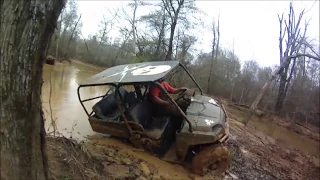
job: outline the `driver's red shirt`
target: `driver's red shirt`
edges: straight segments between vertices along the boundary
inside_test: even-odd
[[[160,88],[154,85],[155,86],[151,86],[149,90],[150,95],[152,95],[154,97],[158,97],[160,93],[161,89],[160,91]],[[172,93],[174,92],[174,88],[167,82],[166,81],[162,81],[160,84],[169,92],[167,93]]]

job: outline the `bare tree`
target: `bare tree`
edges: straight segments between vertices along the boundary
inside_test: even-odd
[[[75,31],[77,27],[82,15],[80,15],[76,23],[77,24],[75,24],[70,37],[69,38],[65,53],[63,57],[64,57],[64,61],[65,60],[69,59],[67,57],[70,45],[71,42],[74,36]]]
[[[162,4],[156,5],[160,7],[160,9],[150,13],[146,15],[141,16],[139,20],[146,23],[148,26],[148,30],[152,40],[153,40],[154,44],[154,48],[155,50],[153,54],[152,52],[152,60],[159,60],[163,58],[164,58],[165,54],[164,55],[165,48],[164,43],[165,45],[165,41],[166,31],[169,23],[167,21],[169,17],[163,4],[164,3],[160,3]],[[155,32],[155,35],[153,35],[153,32]]]
[[[169,14],[171,23],[170,34],[168,50],[165,60],[169,60],[172,58],[173,50],[173,41],[175,30],[177,24],[180,11],[184,4],[184,1],[186,0],[175,0],[177,1],[171,0],[162,0],[164,6],[168,14]],[[175,7],[176,6],[178,7]]]
[[[56,32],[56,39],[55,37],[56,43],[55,58],[58,58],[59,50],[58,52],[59,48],[59,42],[61,34],[61,30],[63,17],[63,11],[62,9],[60,16],[60,21],[57,23],[58,25]]]
[[[180,39],[181,43],[180,41],[180,51],[179,58],[182,63],[187,64],[189,63],[189,61],[187,57],[188,54],[191,48],[196,42],[196,37],[189,35],[184,32],[182,32]]]
[[[211,93],[211,88],[210,90],[211,84],[211,79],[213,75],[213,67],[216,61],[217,61],[218,53],[219,44],[220,34],[220,30],[219,25],[220,27],[219,17],[218,19],[218,23],[217,27],[214,20],[212,23],[212,27],[211,29],[213,34],[212,47],[211,56],[210,69],[208,79],[207,93]]]
[[[230,99],[231,103],[233,98],[234,87],[236,82],[236,78],[237,78],[236,76],[234,79],[233,77],[232,83],[232,87],[230,97],[229,101]],[[235,55],[234,50],[235,50],[234,45],[234,39],[233,37],[232,51],[232,58],[235,59]]]
[[[136,24],[136,12],[138,7],[138,3],[137,0],[134,0],[133,13],[132,24],[131,22],[133,35],[132,47],[134,55],[136,55],[136,47],[137,39]]]
[[[162,10],[161,13],[162,11],[161,16],[162,16],[161,20],[162,18],[160,29],[158,35],[158,39],[157,43],[156,50],[155,54],[158,59],[158,57],[160,49],[161,43],[164,39],[165,35],[166,19],[166,13],[165,8],[166,7],[162,6]]]
[[[280,33],[279,41],[280,61],[280,65],[271,75],[270,79],[266,82],[261,91],[254,101],[251,105],[250,110],[253,113],[257,107],[263,96],[273,80],[280,74],[280,83],[278,91],[277,100],[275,106],[275,110],[277,111],[281,110],[284,100],[286,96],[286,90],[290,84],[292,71],[294,70],[296,59],[300,57],[306,57],[314,59],[320,61],[320,57],[318,53],[311,47],[311,53],[301,53],[301,48],[302,44],[310,44],[306,40],[306,34],[308,23],[306,23],[303,30],[303,34],[301,34],[301,29],[300,25],[305,12],[306,11],[302,10],[299,15],[296,22],[296,16],[291,2],[290,4],[290,8],[287,21],[283,19],[283,13],[281,17],[279,15]],[[287,35],[286,43],[285,45],[285,49],[283,52],[283,42],[285,39],[285,35]],[[291,62],[292,62],[291,72],[289,72]],[[285,27],[283,27],[283,22],[285,23]],[[288,79],[288,72],[290,77]]]
[[[0,44],[1,50],[0,63],[1,67],[0,74],[1,79],[0,98],[1,107],[0,111],[1,133],[0,140],[1,144],[0,153],[1,153],[0,166],[1,179],[48,179],[48,168],[46,150],[44,122],[42,112],[42,107],[40,95],[42,83],[42,72],[46,51],[48,47],[49,40],[53,33],[60,13],[65,3],[65,0],[55,0],[39,1],[35,0],[25,1],[15,1],[5,0],[0,2],[1,12]]]
[[[175,58],[173,59],[177,60],[178,58],[179,43],[181,34],[181,32],[179,28],[177,33],[176,40],[176,49]]]
[[[218,23],[216,31],[217,35],[216,49],[215,54],[215,58],[217,61],[219,51],[219,47],[220,37],[220,13],[218,16]]]
[[[132,31],[129,30],[125,28],[122,28],[120,32],[122,33],[123,37],[124,37],[122,42],[116,54],[116,56],[113,60],[112,58],[112,62],[111,66],[117,65],[116,64],[116,62],[121,54],[125,51],[124,48],[128,41],[132,32]]]
[[[113,28],[114,22],[113,22],[115,19],[117,15],[117,12],[115,12],[115,13],[112,18],[113,19],[108,20],[104,15],[103,19],[100,24],[101,25],[101,29],[99,33],[100,39],[98,47],[99,48],[98,53],[97,60],[100,61],[101,55],[101,53],[103,46],[104,45],[108,43],[106,39],[108,38],[108,35]],[[111,12],[110,9],[109,12]]]
[[[141,1],[137,0],[133,0],[135,1],[133,3],[129,3],[128,6],[130,6],[133,11],[133,12],[132,16],[128,14],[126,10],[122,7],[122,8],[119,14],[116,16],[118,21],[119,22],[121,18],[123,18],[130,24],[131,28],[130,33],[130,37],[132,34],[133,38],[130,43],[132,51],[131,49],[133,55],[136,55],[137,39],[137,18],[136,13],[139,6],[140,5],[145,6],[143,5],[148,5],[148,3]]]

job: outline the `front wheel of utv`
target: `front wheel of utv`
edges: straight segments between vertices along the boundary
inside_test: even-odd
[[[216,172],[217,173],[223,173],[228,169],[229,169],[231,161],[231,154],[229,150],[224,146],[219,144],[208,147],[204,148],[204,149],[195,155],[192,161],[192,172],[198,175],[203,176],[208,173],[208,171],[212,170]]]

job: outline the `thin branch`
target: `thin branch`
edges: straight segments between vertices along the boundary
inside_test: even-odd
[[[312,59],[319,61],[320,61],[320,56],[316,56],[309,54],[297,53],[299,54],[295,54],[287,57],[286,59],[290,59],[294,58],[303,57],[304,56],[309,58]]]
[[[308,43],[306,41],[302,42],[300,42],[311,50],[311,52],[312,52],[318,57],[320,57],[320,56],[319,52],[316,52],[316,51],[313,46],[312,46]]]
[[[90,54],[88,46],[86,41],[85,38],[84,38],[82,33],[79,34],[81,35],[83,39],[88,53]]]
[[[176,11],[173,5],[172,0],[169,0],[170,4],[171,7],[174,13],[175,15],[176,13]],[[178,3],[179,5],[179,2]]]
[[[165,10],[167,11],[170,17],[171,21],[172,23],[173,21],[173,16],[170,10],[169,9],[168,5],[167,0],[162,0]]]
[[[75,31],[81,18],[82,14],[81,13],[72,31],[72,33],[69,39],[65,54],[64,55],[64,59],[68,58],[67,57],[67,55],[71,41],[72,41],[74,34]]]
[[[283,17],[283,12],[281,17],[281,19],[278,13],[278,16],[280,27],[279,43],[280,63],[282,63],[283,57],[283,44],[282,44],[284,36],[285,36],[285,32],[286,32],[285,30],[282,36],[282,31],[283,27],[282,29]]]

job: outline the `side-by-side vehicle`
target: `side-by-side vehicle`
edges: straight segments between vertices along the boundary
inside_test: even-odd
[[[224,107],[221,103],[214,99],[203,94],[201,88],[193,77],[183,65],[177,61],[158,61],[154,62],[149,62],[121,65],[112,67],[85,80],[79,84],[78,91],[79,100],[87,115],[93,131],[129,140],[134,146],[146,149],[155,154],[160,158],[167,161],[184,164],[190,162],[193,173],[200,175],[206,174],[208,170],[215,170],[219,172],[224,172],[229,168],[231,159],[230,153],[224,145],[229,136],[229,128],[228,117]],[[197,86],[199,91],[193,91],[187,90],[179,94],[175,99],[161,86],[160,82],[171,72],[175,72],[178,68],[183,69]],[[148,90],[150,86],[158,86],[181,115],[180,119],[167,116],[158,116],[153,113],[152,107],[148,98]],[[105,95],[81,100],[80,89],[93,86],[110,86],[109,90]],[[92,108],[91,112],[84,106],[84,102],[102,98]],[[183,100],[186,104],[186,108],[180,108],[176,102]],[[126,90],[131,87],[132,91]]]

